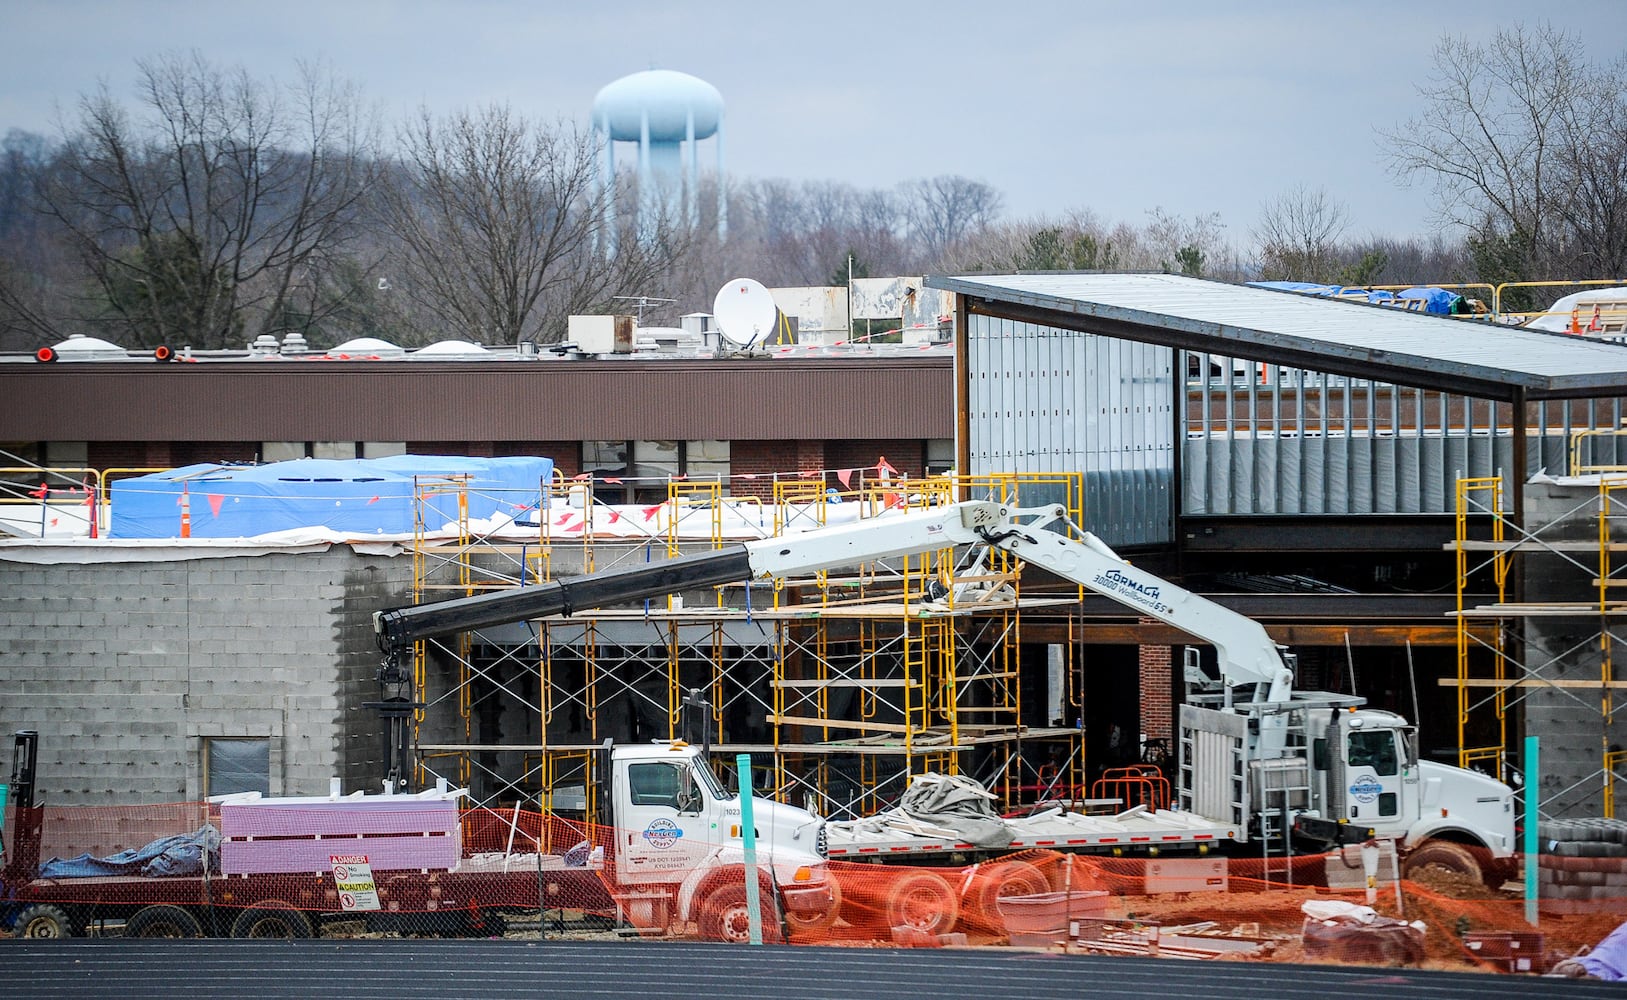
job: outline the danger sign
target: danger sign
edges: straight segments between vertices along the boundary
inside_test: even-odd
[[[368,857],[364,855],[331,855],[330,859],[341,910],[348,911],[379,910],[381,906]]]

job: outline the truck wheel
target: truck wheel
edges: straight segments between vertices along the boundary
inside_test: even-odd
[[[1051,891],[1050,881],[1036,865],[1022,861],[1009,861],[983,866],[974,877],[963,896],[963,917],[1004,933],[1004,921],[998,903],[1005,897],[1043,894]]]
[[[313,925],[307,914],[284,902],[271,900],[243,910],[232,923],[230,934],[232,938],[255,938],[300,939],[313,937]]]
[[[832,874],[828,879],[832,900],[831,904],[826,910],[815,913],[797,913],[787,909],[785,916],[790,930],[794,933],[799,931],[808,932],[824,930],[834,925],[839,917],[842,905],[842,893],[839,880]]]
[[[14,935],[19,938],[44,939],[68,938],[74,936],[74,928],[65,911],[57,906],[45,904],[34,904],[26,907],[18,915],[13,928]]]
[[[126,924],[124,936],[134,938],[197,938],[203,936],[201,925],[191,913],[179,907],[168,905],[154,905],[143,908],[131,916]]]
[[[1431,839],[1407,855],[1402,870],[1404,876],[1411,877],[1416,871],[1429,866],[1437,866],[1465,876],[1483,884],[1484,878],[1480,864],[1471,850],[1465,845],[1450,841]]]
[[[886,901],[886,915],[890,927],[909,927],[927,934],[936,935],[950,932],[959,918],[960,908],[958,895],[944,878],[929,872],[913,872],[897,878],[889,888]]]
[[[701,936],[708,940],[744,944],[750,942],[749,916],[746,888],[742,885],[725,885],[713,891],[706,899],[701,908],[699,922]],[[760,896],[761,910],[762,938],[765,943],[783,943],[779,916],[772,890],[766,890]]]

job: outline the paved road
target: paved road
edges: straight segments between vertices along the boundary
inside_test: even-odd
[[[449,1000],[462,997],[682,998],[790,1000],[884,997],[889,1000],[1018,997],[1028,1000],[1156,997],[1261,1000],[1272,998],[1412,1000],[1623,997],[1621,985],[1523,977],[1340,967],[1067,956],[1018,951],[747,947],[685,943],[407,940],[316,941],[126,940],[0,941],[0,998],[116,997],[174,1000],[197,997],[306,998],[325,995],[367,1000]]]

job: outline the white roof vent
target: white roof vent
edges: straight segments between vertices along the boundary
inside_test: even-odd
[[[468,359],[484,359],[490,357],[490,352],[482,346],[469,341],[455,340],[441,341],[421,348],[411,354],[411,358],[429,360]]]
[[[406,353],[403,348],[382,339],[369,337],[362,337],[349,340],[338,345],[327,352],[329,357],[362,357],[393,358],[402,356]]]
[[[258,357],[266,357],[278,355],[280,351],[280,344],[274,336],[267,334],[262,334],[247,346],[251,356]]]
[[[117,345],[101,339],[78,334],[74,334],[54,347],[55,359],[63,361],[94,361],[127,360],[129,356],[125,350]]]

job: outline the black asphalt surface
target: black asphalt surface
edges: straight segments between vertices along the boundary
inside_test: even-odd
[[[1415,1000],[1473,997],[1479,1000],[1627,996],[1622,984],[1471,973],[1060,955],[1018,951],[760,947],[639,941],[631,942],[413,940],[305,941],[115,940],[0,941],[0,998],[154,998],[170,1000],[199,997],[307,998],[316,997],[446,1000],[463,997],[680,998],[751,998],[755,1000],[833,1000],[874,997],[892,1000],[1014,997],[1032,1000],[1095,998],[1223,998],[1233,1000],[1282,998]]]

